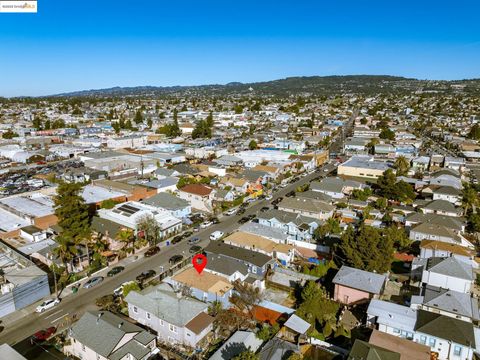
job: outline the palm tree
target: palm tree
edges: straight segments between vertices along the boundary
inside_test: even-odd
[[[400,156],[395,160],[394,165],[395,170],[396,168],[396,175],[399,176],[403,176],[407,174],[410,167],[410,163],[404,156]]]
[[[117,235],[116,239],[125,244],[122,248],[122,252],[126,253],[126,254],[135,252],[135,247],[133,246],[134,240],[134,233],[132,229],[128,228],[123,228]]]
[[[53,249],[54,254],[59,257],[61,261],[65,268],[65,271],[68,276],[69,273],[68,264],[72,265],[73,260],[78,251],[77,247],[74,241],[66,236],[60,235],[55,238],[56,243],[57,242],[58,246]]]
[[[474,210],[475,208],[479,203],[479,197],[477,191],[468,184],[464,184],[464,186],[462,192],[462,205],[465,210],[466,214],[470,209]]]

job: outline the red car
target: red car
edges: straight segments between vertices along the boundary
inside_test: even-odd
[[[46,340],[53,335],[56,331],[56,327],[50,327],[44,330],[41,330],[37,332],[33,335],[33,337],[35,340],[44,341]]]

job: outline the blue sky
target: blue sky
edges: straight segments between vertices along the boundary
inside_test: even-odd
[[[382,0],[330,1],[316,0],[274,1],[266,0],[218,1],[214,0],[134,1],[86,0],[80,1],[38,0],[39,13],[35,14],[0,14],[0,96],[43,95],[69,91],[117,86],[155,85],[159,86],[261,81],[300,75],[383,74],[433,79],[456,79],[480,77],[480,5],[479,1]]]

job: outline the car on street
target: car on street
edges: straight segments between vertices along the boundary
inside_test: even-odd
[[[187,231],[183,233],[182,236],[183,238],[187,238],[193,235],[193,232],[191,231]]]
[[[220,220],[216,217],[215,217],[211,219],[211,222],[214,224],[219,224],[220,222]]]
[[[243,215],[245,213],[245,209],[243,208],[241,208],[237,211],[237,215]]]
[[[268,197],[267,195],[265,199],[268,201],[272,200],[273,198],[273,196],[272,195],[268,195]]]
[[[246,217],[242,217],[238,222],[241,224],[244,224],[248,222],[249,220],[248,216],[244,216]]]
[[[224,233],[221,231],[217,231],[213,232],[210,236],[210,241],[211,239],[213,241],[218,240],[224,236]]]
[[[295,191],[291,191],[289,192],[284,196],[289,197],[295,197]]]
[[[40,313],[52,308],[60,303],[60,299],[56,298],[54,299],[49,299],[45,301],[41,304],[37,306],[36,311],[38,313]]]
[[[160,252],[160,248],[157,246],[155,246],[150,248],[145,252],[144,256],[146,257],[150,257]]]
[[[261,208],[260,211],[263,212],[270,210],[271,209],[267,206],[265,206]]]
[[[283,199],[283,197],[280,197],[272,201],[272,205],[278,205]]]
[[[113,268],[107,273],[108,278],[109,277],[112,277],[123,271],[125,268],[122,266],[117,266]]]
[[[188,240],[188,244],[191,245],[198,243],[200,240],[200,238],[198,237],[194,237]]]
[[[201,225],[200,223],[200,228],[204,229],[214,224],[212,223],[214,222],[208,221],[203,222]]]
[[[288,184],[287,183],[283,183],[279,185],[280,188],[284,188],[288,186]]]
[[[176,244],[180,242],[182,239],[183,241],[183,236],[179,235],[178,235],[174,237],[171,242],[172,244]]]
[[[234,215],[237,211],[238,210],[234,208],[229,210],[224,214],[228,216]]]
[[[148,279],[149,279],[155,276],[156,274],[157,273],[153,270],[146,270],[148,271],[144,271],[136,277],[136,280],[141,283]]]
[[[83,288],[88,289],[93,287],[101,283],[104,279],[104,277],[102,276],[98,276],[90,279],[86,282],[84,283]]]
[[[200,252],[202,249],[202,247],[198,245],[194,245],[190,247],[189,252],[190,254],[191,252],[191,254]]]
[[[172,256],[169,260],[169,264],[172,265],[173,265],[177,263],[182,261],[183,260],[183,256],[181,255],[176,255]]]
[[[53,335],[56,331],[56,327],[53,326],[46,329],[38,331],[39,332],[34,333],[33,338],[35,340],[41,341],[45,341]]]

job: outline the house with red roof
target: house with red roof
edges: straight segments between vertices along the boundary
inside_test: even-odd
[[[213,212],[212,202],[214,198],[215,194],[215,190],[208,186],[201,184],[189,184],[179,189],[179,197],[189,202],[192,208],[202,211],[209,212]]]

